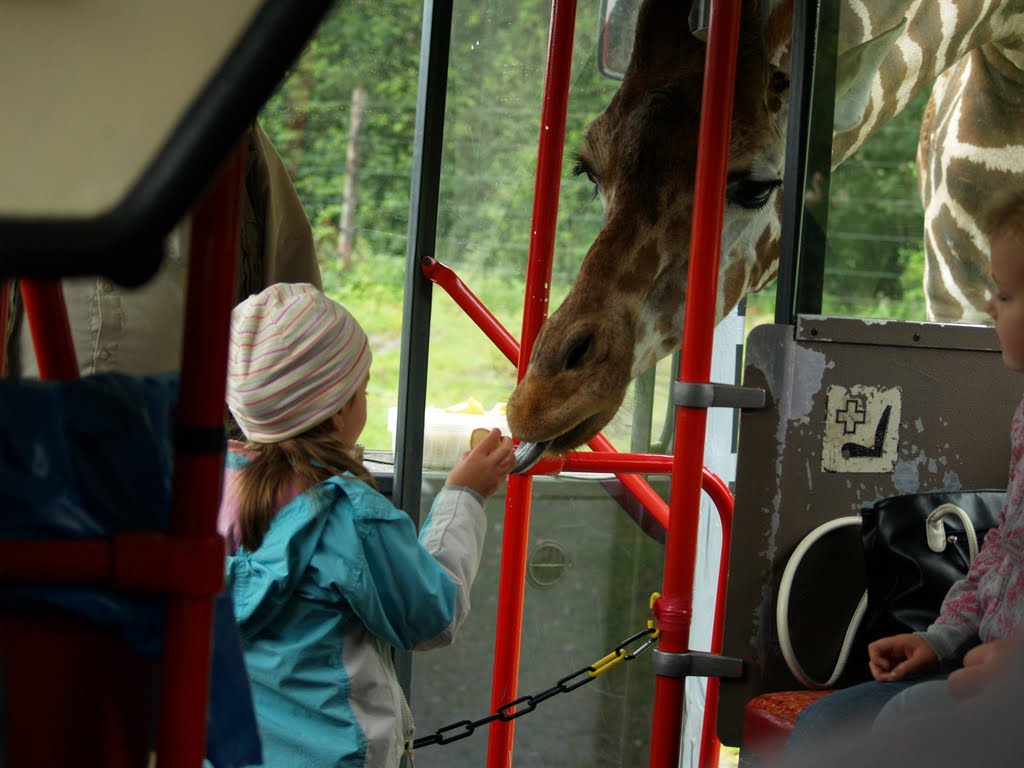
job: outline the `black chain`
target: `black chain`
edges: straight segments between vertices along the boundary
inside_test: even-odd
[[[508,722],[534,711],[539,704],[559,694],[572,692],[593,681],[599,675],[618,662],[632,660],[645,651],[656,641],[657,631],[652,625],[626,639],[615,648],[613,652],[596,662],[558,680],[555,685],[537,694],[523,696],[498,707],[494,713],[474,721],[462,720],[443,727],[431,734],[415,739],[412,746],[414,750],[434,744],[444,745],[458,741],[472,735],[477,729],[496,720]],[[629,646],[644,638],[648,638],[632,652],[626,650]]]

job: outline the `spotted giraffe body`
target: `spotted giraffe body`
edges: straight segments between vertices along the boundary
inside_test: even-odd
[[[679,345],[683,317],[705,52],[702,35],[692,33],[678,0],[645,0],[640,12],[632,57],[620,88],[602,114],[589,125],[576,168],[594,183],[606,217],[563,304],[548,319],[536,340],[527,372],[508,401],[508,421],[514,435],[558,453],[586,442],[614,416],[632,379]],[[923,192],[928,214],[928,307],[934,318],[973,319],[979,315],[988,289],[987,248],[974,223],[984,201],[976,171],[996,167],[1004,184],[1015,171],[1018,153],[998,151],[1016,143],[1015,132],[1024,132],[1017,110],[1021,103],[1021,53],[1024,49],[1024,0],[842,0],[832,167],[841,163],[924,89],[939,81],[923,129],[918,161],[927,172]],[[777,274],[781,223],[781,194],[788,109],[793,0],[772,3],[765,12],[759,0],[746,0],[740,34],[716,318],[721,319],[749,292],[761,288]],[[979,91],[994,85],[1003,92],[984,97]],[[1012,126],[1001,124],[1004,114],[1013,114]],[[978,146],[988,151],[982,160],[974,151]]]
[[[987,241],[978,224],[979,215],[994,191],[1019,184],[1024,177],[1024,73],[1013,52],[985,45],[964,57],[938,79],[923,123],[918,152],[919,179],[925,212],[925,293],[929,314],[934,319],[970,322],[989,322],[984,305],[993,290]]]

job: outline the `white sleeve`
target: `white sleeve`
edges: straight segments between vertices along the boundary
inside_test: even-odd
[[[448,574],[456,588],[456,603],[453,618],[448,627],[438,635],[416,646],[417,651],[449,645],[454,642],[457,631],[470,612],[470,591],[480,563],[486,527],[486,520],[483,503],[479,496],[468,489],[446,486],[436,497],[429,516],[419,535],[420,542]]]

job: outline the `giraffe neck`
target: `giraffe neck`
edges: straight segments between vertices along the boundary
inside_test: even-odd
[[[976,48],[987,45],[1003,49],[1019,68],[1024,64],[1024,57],[1019,53],[1024,35],[1024,0],[904,0],[886,3],[875,0],[844,0],[841,6],[839,51],[843,52],[892,28],[906,18],[908,22],[906,29],[884,61],[873,83],[869,107],[858,125],[833,137],[833,166],[838,165],[858,148],[865,140],[902,110],[920,90],[930,86],[941,73]]]
[[[877,0],[843,0],[840,10],[839,52],[844,52],[891,29],[907,18],[907,27],[885,59],[872,84],[869,106],[858,124],[833,137],[832,167],[838,166],[944,72],[956,72],[952,95],[933,94],[930,119],[919,149],[919,169],[926,220],[926,299],[931,320],[983,321],[990,283],[987,247],[975,221],[984,202],[975,193],[999,170],[999,183],[1008,183],[1014,173],[1024,172],[1024,159],[1019,159],[1024,143],[1021,109],[986,94],[969,107],[962,102],[965,90],[977,95],[993,89],[993,75],[977,66],[977,60],[996,58],[1002,63],[999,78],[1024,84],[1024,0],[902,0],[888,3]],[[777,273],[780,228],[773,218],[754,241],[740,244],[725,256],[719,292],[728,308],[746,292],[758,290]],[[775,60],[785,57],[789,41],[785,41]],[[989,124],[995,118],[1004,128],[995,132]],[[955,172],[948,168],[955,158]],[[1008,94],[1020,89],[1006,88]]]

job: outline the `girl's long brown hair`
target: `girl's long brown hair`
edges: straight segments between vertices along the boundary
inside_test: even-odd
[[[347,471],[376,489],[376,484],[367,469],[342,446],[336,435],[333,420],[329,419],[293,438],[271,444],[247,443],[246,450],[253,457],[241,471],[238,481],[238,493],[240,501],[239,520],[241,546],[252,552],[259,547],[273,519],[291,489],[304,491],[322,481]]]

